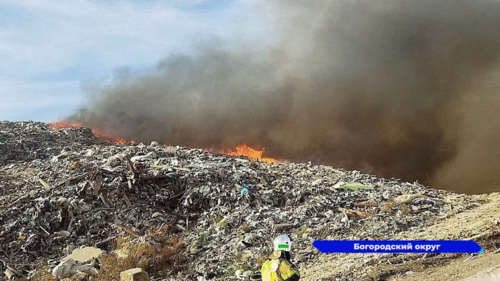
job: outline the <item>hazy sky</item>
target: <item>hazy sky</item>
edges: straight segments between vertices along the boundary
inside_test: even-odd
[[[196,43],[215,36],[223,42],[238,35],[247,39],[258,38],[259,24],[251,19],[258,13],[253,13],[248,0],[218,0],[214,1],[194,0],[145,1],[107,0],[98,1],[80,0],[67,1],[61,0],[0,0],[0,120],[32,120],[49,121],[56,120],[74,111],[82,102],[82,87],[85,83],[108,80],[121,69],[128,68],[132,73],[143,72],[155,67],[158,61],[172,53],[188,53]]]

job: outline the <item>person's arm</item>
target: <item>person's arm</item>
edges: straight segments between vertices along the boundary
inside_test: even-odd
[[[285,260],[280,265],[277,272],[280,277],[286,281],[296,281],[300,279],[300,275],[298,270],[294,265],[289,262]]]

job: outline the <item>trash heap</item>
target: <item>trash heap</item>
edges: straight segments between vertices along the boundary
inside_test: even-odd
[[[55,153],[51,149],[59,149],[62,147],[72,147],[84,145],[103,144],[103,141],[95,137],[90,129],[86,128],[80,128],[77,130],[51,130],[48,125],[35,122],[14,122],[0,121],[0,163],[4,163],[7,161],[21,161],[47,158]]]
[[[258,269],[272,249],[272,241],[278,234],[288,234],[293,240],[294,260],[300,267],[320,254],[311,245],[315,239],[350,239],[357,240],[390,239],[401,231],[416,231],[461,210],[475,207],[474,203],[465,195],[429,189],[420,184],[402,182],[396,179],[384,179],[354,171],[349,171],[308,163],[265,163],[245,158],[213,154],[200,149],[166,146],[157,143],[116,145],[97,139],[89,128],[51,129],[48,124],[31,122],[1,122],[0,127],[0,264],[2,271],[12,270],[19,275],[29,276],[42,259],[52,268],[75,249],[92,246],[110,253],[114,241],[121,236],[161,244],[153,234],[160,229],[166,229],[163,240],[182,239],[185,264],[175,270],[165,270],[162,277],[168,280],[249,279]],[[146,264],[144,268],[153,279],[159,280]]]

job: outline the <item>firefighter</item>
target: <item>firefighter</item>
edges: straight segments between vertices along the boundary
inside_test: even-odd
[[[299,271],[291,262],[291,245],[292,243],[290,239],[287,235],[281,235],[276,237],[274,241],[274,252],[263,265],[261,269],[262,281],[295,281],[300,279]]]

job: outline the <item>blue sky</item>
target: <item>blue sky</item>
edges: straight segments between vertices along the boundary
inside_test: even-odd
[[[0,0],[0,120],[27,120],[50,121],[57,120],[71,113],[83,103],[82,84],[91,81],[105,81],[111,78],[116,69],[127,67],[134,73],[154,68],[158,61],[172,53],[191,53],[197,40],[214,37],[224,42],[239,39],[251,40],[259,37],[262,23],[249,0],[169,0],[165,1],[87,0]]]

